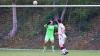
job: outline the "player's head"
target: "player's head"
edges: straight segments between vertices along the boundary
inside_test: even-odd
[[[53,20],[49,20],[48,25],[51,24],[49,25],[53,25]]]
[[[58,23],[62,23],[62,20],[60,19],[58,19]]]
[[[53,24],[53,20],[50,20],[50,24],[52,25]]]

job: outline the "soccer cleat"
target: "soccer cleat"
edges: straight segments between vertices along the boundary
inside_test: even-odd
[[[52,50],[52,52],[55,52],[55,50]]]
[[[45,51],[46,50],[43,50],[43,54]]]
[[[64,55],[68,54],[67,50],[63,55]]]
[[[68,53],[68,51],[64,52],[60,55],[67,55]]]
[[[52,48],[52,52],[55,52],[54,47],[53,45]]]
[[[43,54],[46,50],[46,47],[44,47],[43,52]]]

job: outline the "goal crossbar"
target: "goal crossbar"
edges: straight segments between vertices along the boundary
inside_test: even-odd
[[[0,7],[100,7],[100,5],[0,5]]]

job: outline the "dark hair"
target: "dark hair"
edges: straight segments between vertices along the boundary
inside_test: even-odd
[[[53,20],[49,20],[49,21],[47,24],[48,26],[51,22],[50,21],[53,21],[53,25],[54,23],[55,22]]]
[[[58,19],[58,23],[62,23],[62,20],[60,19]]]
[[[49,25],[51,22],[50,21],[46,24]]]
[[[58,24],[57,21],[54,21],[54,25],[57,24]]]

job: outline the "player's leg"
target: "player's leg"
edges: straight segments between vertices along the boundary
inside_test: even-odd
[[[61,53],[65,55],[66,54],[68,53],[64,45],[65,41],[65,37],[64,39],[63,35],[59,35],[58,38],[59,36],[59,46],[61,50]]]
[[[52,48],[53,53],[54,51],[54,37],[51,37],[50,39],[52,47],[51,45]]]
[[[64,45],[67,37],[64,33],[63,35],[62,33],[63,39],[62,39],[64,48],[63,51],[65,52],[65,56],[68,52],[68,51],[65,47]]]
[[[65,43],[65,39],[67,38],[63,38],[62,41],[62,45],[63,49],[61,50],[64,55],[65,55],[69,52],[68,51],[65,47],[64,45]]]
[[[43,49],[44,47],[43,53],[47,48],[47,44],[49,40],[48,36],[46,36],[44,40],[44,46]]]
[[[62,40],[62,36],[61,35],[57,36],[59,37],[59,46],[62,53],[64,51],[62,51],[64,48]]]

